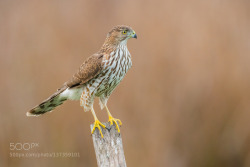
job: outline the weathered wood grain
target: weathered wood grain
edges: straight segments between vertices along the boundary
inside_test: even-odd
[[[108,128],[106,129],[102,128],[103,138],[101,136],[98,129],[96,129],[92,136],[93,141],[94,145],[98,167],[126,167],[125,155],[124,154],[122,140],[121,134],[117,132],[117,131],[114,125],[112,126],[111,127],[109,123],[102,123]],[[89,127],[93,128],[93,124]]]

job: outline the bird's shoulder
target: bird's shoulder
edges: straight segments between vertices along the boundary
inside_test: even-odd
[[[67,85],[69,88],[77,86],[84,84],[98,75],[103,69],[103,59],[105,56],[105,54],[103,53],[95,53],[86,60],[83,62],[78,71],[74,74],[72,78],[63,85]]]

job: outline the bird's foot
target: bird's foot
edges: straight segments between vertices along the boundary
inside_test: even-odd
[[[119,126],[120,125],[121,127],[122,123],[119,119],[114,118],[111,116],[109,116],[109,118],[108,122],[110,122],[110,125],[113,125],[113,121],[116,125],[116,128],[119,134],[120,132]],[[118,123],[117,124],[117,122],[118,122]],[[119,125],[118,124],[119,122]]]
[[[104,128],[106,128],[105,125],[103,125],[97,118],[94,123],[94,126],[91,133],[93,134],[96,128],[98,128],[102,138],[103,138],[103,134],[102,133],[100,125],[101,126]]]

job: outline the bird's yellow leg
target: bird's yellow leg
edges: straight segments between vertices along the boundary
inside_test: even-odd
[[[91,133],[93,134],[96,128],[98,128],[102,138],[103,138],[103,134],[102,133],[100,125],[101,126],[104,128],[106,128],[105,125],[102,124],[98,119],[95,113],[93,108],[91,109],[92,115],[93,115],[95,120],[94,125],[94,126]]]
[[[119,133],[120,133],[120,130],[118,124],[119,122],[119,125],[122,125],[122,122],[120,120],[113,117],[112,116],[110,112],[109,111],[109,110],[105,104],[105,106],[106,110],[108,114],[109,118],[108,122],[110,122],[110,125],[113,125],[113,121],[116,125],[116,128]]]

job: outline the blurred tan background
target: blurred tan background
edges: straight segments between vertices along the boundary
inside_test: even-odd
[[[133,66],[123,81],[114,92],[109,101],[109,107],[114,116],[121,119],[123,123],[121,129],[126,159],[128,167],[137,166],[151,167],[155,166],[174,167],[250,167],[250,9],[250,2],[246,0],[210,0],[205,1],[191,0],[158,0],[154,1],[144,0],[130,0],[126,1],[114,0],[93,0],[89,1],[77,0],[68,1],[34,0],[13,1],[1,0],[0,5],[0,66],[1,90],[0,143],[0,166],[22,167],[33,166],[97,166],[89,126],[94,121],[90,112],[85,113],[76,101],[67,102],[53,112],[39,117],[26,117],[25,113],[30,109],[49,96],[76,72],[81,63],[89,56],[99,50],[109,30],[116,25],[123,24],[132,26],[138,36],[137,40],[132,39],[128,41],[128,47],[133,59]],[[10,158],[10,143],[25,143],[39,143],[39,147],[28,151],[19,151],[19,153],[34,152],[79,152],[81,158]],[[95,109],[100,120],[106,122],[108,118],[105,111],[101,111],[96,99]]]

